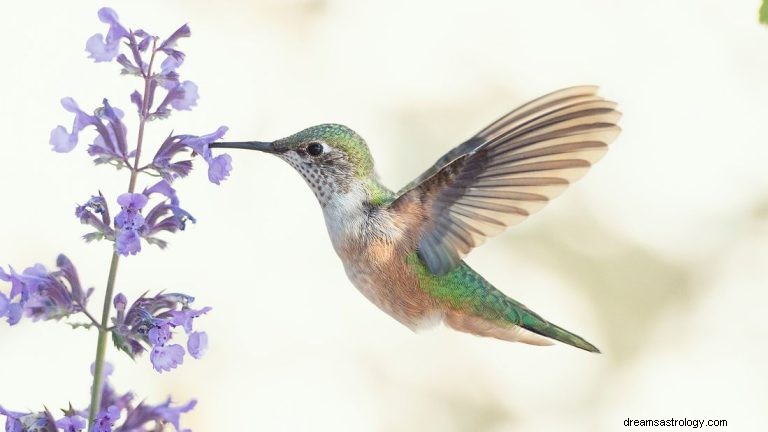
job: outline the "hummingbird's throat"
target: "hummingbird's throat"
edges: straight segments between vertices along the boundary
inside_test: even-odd
[[[312,190],[322,207],[325,207],[334,196],[345,193],[348,188],[348,183],[341,174],[334,171],[332,167],[321,167],[316,164],[307,163],[300,156],[293,152],[287,152],[278,156],[289,164],[300,174],[307,184]]]

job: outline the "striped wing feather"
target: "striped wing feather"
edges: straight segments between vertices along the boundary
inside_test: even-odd
[[[601,158],[620,130],[616,123],[620,117],[615,104],[596,95],[597,87],[581,86],[557,91],[530,102],[502,117],[450,152],[403,190],[393,206],[400,200],[420,199],[428,215],[428,225],[419,243],[419,255],[430,270],[437,275],[446,273],[456,266],[464,256],[486,239],[523,220],[543,207],[570,184],[584,175],[591,165]]]

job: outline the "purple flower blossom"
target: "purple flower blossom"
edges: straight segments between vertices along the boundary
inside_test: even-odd
[[[171,323],[176,326],[182,326],[187,334],[190,334],[193,330],[193,320],[208,312],[213,308],[209,307],[205,307],[199,310],[189,309],[184,309],[170,312],[171,317]]]
[[[201,136],[171,134],[161,145],[150,164],[142,166],[139,152],[150,143],[143,133],[147,121],[166,118],[174,111],[189,110],[197,105],[199,98],[198,86],[190,80],[181,80],[178,71],[186,56],[176,46],[179,40],[191,36],[189,26],[185,24],[164,40],[141,29],[129,30],[121,24],[115,11],[109,8],[100,8],[98,18],[109,27],[105,35],[97,34],[86,40],[86,52],[96,62],[116,61],[124,73],[140,77],[143,91],[133,91],[129,101],[136,106],[140,125],[136,149],[129,147],[123,111],[103,99],[101,106],[89,112],[83,111],[71,97],[61,99],[62,107],[74,116],[72,127],[58,126],[50,132],[50,144],[55,152],[69,152],[77,146],[82,131],[91,126],[96,133],[86,149],[96,164],[109,164],[130,170],[132,192],[139,174],[158,175],[163,179],[139,193],[126,193],[118,196],[119,212],[112,218],[105,198],[100,192],[75,209],[76,218],[94,230],[84,235],[86,241],[107,239],[114,242],[115,251],[121,255],[134,255],[141,250],[142,240],[164,248],[166,241],[156,237],[159,233],[184,230],[188,221],[195,222],[194,217],[181,207],[172,182],[189,174],[192,168],[192,157],[199,154],[208,165],[208,179],[218,185],[232,170],[230,155],[213,156],[207,144],[223,137],[228,128],[222,126],[214,133]],[[109,328],[98,324],[85,307],[93,289],[83,290],[76,269],[66,256],[60,255],[57,260],[57,269],[49,272],[42,264],[36,264],[19,273],[9,266],[9,273],[0,267],[0,280],[10,283],[10,290],[0,292],[0,316],[13,326],[25,315],[33,321],[59,319],[83,312],[99,330],[111,333],[116,346],[133,357],[147,350],[153,368],[160,372],[172,370],[183,363],[186,353],[199,360],[208,347],[208,333],[194,330],[194,321],[211,308],[191,309],[192,297],[181,294],[159,294],[153,297],[142,296],[130,305],[122,293],[111,299],[116,313]],[[101,400],[92,407],[91,415],[96,414],[90,432],[141,432],[164,429],[169,423],[181,432],[179,417],[194,408],[196,401],[172,406],[170,398],[164,403],[155,406],[142,402],[136,406],[132,392],[118,394],[108,383],[112,368],[107,362],[102,371]],[[86,411],[76,411],[71,406],[57,422],[48,411],[25,413],[7,411],[0,407],[0,414],[6,417],[6,432],[74,432],[86,429]],[[151,65],[160,65],[160,71],[152,70]],[[191,158],[178,157],[189,151]],[[71,323],[75,328],[83,324]]]
[[[154,297],[141,297],[124,313],[118,310],[118,315],[114,322],[113,340],[118,347],[133,357],[149,349],[150,353],[150,360],[154,368],[159,371],[168,371],[182,363],[185,352],[183,346],[171,343],[173,339],[173,328],[182,327],[188,335],[187,345],[190,354],[195,358],[200,358],[207,347],[207,334],[192,333],[193,323],[195,319],[208,312],[212,308],[208,307],[197,310],[189,308],[189,304],[193,302],[194,298],[181,294],[160,294]]]
[[[215,157],[213,157],[208,144],[221,139],[229,128],[222,126],[213,133],[201,136],[196,136],[186,135],[181,137],[180,143],[192,149],[195,153],[200,154],[209,165],[208,173],[208,177],[211,182],[218,184],[229,175],[231,168],[231,157],[225,154]]]
[[[15,412],[6,410],[0,405],[0,415],[4,416],[6,417],[5,430],[7,432],[23,432],[23,425],[19,419],[25,415],[25,413]]]
[[[100,411],[95,418],[94,423],[91,429],[91,432],[110,432],[114,429],[111,428],[120,417],[120,409],[116,406],[112,405],[105,410]]]
[[[61,104],[66,110],[75,114],[75,118],[73,122],[72,131],[68,132],[64,126],[58,126],[51,131],[50,141],[54,151],[63,153],[71,151],[77,144],[79,132],[89,125],[93,125],[98,121],[96,117],[89,115],[80,109],[77,103],[71,97],[66,97],[61,100]]]
[[[86,224],[96,229],[96,231],[86,234],[82,237],[88,242],[103,239],[114,240],[114,231],[111,226],[111,220],[107,203],[102,194],[100,192],[98,196],[92,196],[85,204],[76,206],[75,214],[79,219],[82,224]]]
[[[128,31],[119,23],[117,13],[110,8],[105,7],[98,10],[98,16],[101,21],[110,25],[106,37],[101,34],[96,34],[89,38],[86,43],[86,51],[90,53],[89,57],[94,59],[94,61],[99,62],[111,61],[117,56],[119,49],[120,39],[124,37],[128,36]]]
[[[9,274],[0,267],[0,280],[12,283],[9,296],[0,293],[0,316],[5,316],[10,325],[15,325],[24,313],[34,321],[41,320],[59,319],[81,311],[92,291],[84,292],[81,286],[75,269],[70,260],[64,255],[59,255],[57,261],[58,271],[48,272],[42,264],[37,264],[26,269],[20,275],[11,266]]]
[[[113,163],[119,166],[128,165],[128,158],[134,153],[127,150],[126,127],[122,122],[123,113],[119,109],[112,107],[106,99],[103,100],[103,106],[98,110],[96,115],[90,115],[81,110],[77,104],[72,98],[66,97],[61,100],[61,104],[66,110],[75,114],[72,131],[68,132],[64,126],[58,126],[51,131],[50,142],[56,152],[70,152],[78,142],[79,133],[88,126],[93,126],[99,134],[88,149],[88,153],[95,157],[94,161],[98,164]]]
[[[155,406],[143,403],[128,412],[126,419],[119,430],[127,432],[138,431],[144,431],[147,424],[153,424],[158,425],[169,424],[173,425],[176,431],[182,431],[180,424],[180,415],[191,411],[196,405],[196,401],[191,399],[186,405],[173,406],[169,397],[165,403]]]
[[[5,428],[6,432],[57,432],[54,419],[48,411],[29,413],[15,412],[6,410],[0,405],[0,415],[5,416],[6,420]]]
[[[158,372],[169,371],[175,368],[179,365],[183,363],[183,358],[185,351],[181,345],[175,344],[165,346],[154,346],[150,355],[150,359],[153,366]]]
[[[146,195],[135,193],[127,193],[119,196],[117,201],[121,205],[122,211],[115,218],[115,225],[116,233],[115,248],[118,253],[122,255],[134,255],[141,250],[140,238],[146,226],[144,217],[140,213],[143,208],[147,203],[148,199]]]
[[[76,207],[75,214],[82,222],[97,229],[82,236],[87,242],[104,239],[115,241],[116,250],[122,255],[133,255],[141,251],[141,238],[145,239],[149,243],[163,248],[167,245],[166,241],[155,236],[163,231],[174,232],[186,229],[186,223],[190,221],[194,223],[196,219],[188,212],[179,206],[179,200],[175,190],[166,180],[162,180],[145,189],[142,193],[122,194],[117,200],[121,207],[121,211],[117,214],[114,220],[114,230],[110,225],[111,221],[106,200],[101,194],[94,196],[84,204]],[[144,216],[142,212],[154,194],[160,195],[164,199],[156,204]]]

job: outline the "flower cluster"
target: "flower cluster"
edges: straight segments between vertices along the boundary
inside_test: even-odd
[[[8,273],[0,266],[0,280],[11,283],[9,296],[0,291],[0,318],[4,317],[10,325],[16,325],[24,314],[34,321],[43,320],[57,320],[84,311],[88,298],[92,292],[92,288],[86,291],[82,289],[77,273],[71,261],[62,253],[57,260],[58,270],[50,272],[41,264],[36,264],[18,273],[11,266]]]
[[[59,255],[54,272],[38,263],[18,273],[13,267],[0,268],[0,280],[10,283],[10,289],[0,291],[0,317],[13,326],[25,316],[32,320],[58,320],[74,316],[88,318],[88,323],[68,323],[75,327],[97,328],[99,333],[90,407],[86,410],[66,409],[58,419],[47,410],[36,412],[16,412],[0,407],[0,415],[6,417],[5,432],[73,432],[87,429],[92,432],[137,432],[166,430],[168,424],[180,432],[179,416],[194,408],[196,401],[174,406],[169,399],[160,404],[134,403],[133,393],[117,394],[106,381],[112,369],[104,360],[110,334],[115,346],[133,358],[147,351],[153,368],[159,372],[169,371],[182,364],[185,355],[200,359],[208,347],[208,334],[194,329],[196,319],[210,311],[210,307],[192,308],[193,296],[163,293],[151,297],[143,295],[129,305],[125,294],[113,295],[120,256],[136,255],[145,243],[164,248],[168,243],[158,235],[184,230],[188,222],[196,223],[195,218],[180,206],[174,182],[190,174],[195,156],[200,156],[208,165],[208,180],[219,185],[231,172],[231,157],[225,154],[213,155],[207,144],[223,137],[228,129],[223,126],[206,135],[172,134],[157,146],[150,162],[141,165],[141,152],[148,153],[143,131],[149,122],[168,118],[173,112],[192,109],[200,98],[196,83],[181,79],[178,71],[185,59],[185,54],[176,48],[179,40],[190,36],[190,27],[185,24],[164,40],[141,29],[131,30],[121,24],[116,13],[107,7],[98,11],[98,18],[109,26],[106,34],[96,34],[87,40],[86,50],[95,62],[117,62],[125,75],[138,77],[144,84],[127,98],[136,108],[139,130],[134,138],[129,136],[125,112],[105,99],[89,114],[70,97],[62,98],[61,105],[74,116],[72,127],[58,126],[51,131],[50,142],[54,151],[64,153],[74,149],[86,129],[95,131],[86,150],[97,165],[109,164],[130,173],[127,191],[107,197],[100,191],[75,208],[75,217],[92,229],[82,237],[87,241],[105,240],[113,243],[114,250],[104,297],[104,313],[99,322],[85,308],[94,289],[83,290],[74,265],[65,255]],[[138,186],[142,175],[155,177],[146,187]],[[178,343],[183,336],[186,343]]]
[[[118,316],[112,320],[114,324],[113,339],[115,345],[133,357],[149,350],[151,363],[157,372],[170,371],[182,363],[186,351],[182,345],[171,343],[173,335],[172,330],[178,327],[182,328],[187,336],[187,352],[196,359],[201,358],[207,348],[208,342],[207,333],[193,330],[193,321],[197,318],[211,310],[211,308],[192,309],[190,305],[195,298],[182,294],[168,294],[164,293],[151,297],[140,297],[128,308],[126,297],[122,294],[115,295],[114,304]]]
[[[110,26],[106,36],[98,34],[89,39],[85,48],[96,62],[116,61],[122,67],[122,73],[142,77],[145,84],[143,91],[136,90],[130,96],[130,100],[136,107],[141,124],[154,120],[167,118],[173,110],[189,110],[196,105],[199,96],[197,85],[190,81],[181,81],[177,70],[183,63],[185,54],[175,48],[179,39],[191,36],[189,26],[185,24],[163,41],[143,30],[128,31],[118,20],[117,14],[109,8],[102,8],[99,12],[99,18]],[[72,130],[60,125],[51,131],[50,142],[55,152],[69,152],[77,145],[80,132],[90,126],[98,133],[87,151],[97,164],[112,164],[120,168],[124,167],[161,176],[170,182],[177,178],[186,176],[192,168],[191,160],[172,160],[187,151],[201,155],[208,164],[208,177],[211,182],[218,184],[229,175],[231,168],[231,156],[223,154],[214,157],[206,145],[223,136],[227,128],[221,127],[213,133],[201,136],[187,135],[170,136],[158,150],[150,164],[141,167],[136,165],[137,148],[129,148],[123,111],[112,106],[106,98],[92,115],[82,110],[72,98],[66,96],[61,102],[64,109],[74,114]],[[158,71],[153,70],[161,55],[165,56]],[[128,54],[120,53],[121,40],[127,48]],[[160,88],[164,94],[157,95]]]
[[[180,415],[192,410],[196,404],[196,400],[191,400],[185,404],[179,405],[173,404],[169,397],[165,402],[155,405],[151,405],[144,402],[134,403],[135,395],[131,392],[120,394],[115,391],[107,381],[102,390],[101,404],[89,432],[147,432],[163,430],[164,425],[172,425],[176,431],[182,431],[180,423]],[[76,410],[71,407],[63,411],[63,416],[57,420],[49,410],[38,412],[19,412],[6,410],[0,405],[0,415],[6,416],[5,431],[10,432],[25,432],[29,431],[50,432],[80,432],[86,429],[87,410]],[[112,371],[112,366],[108,364],[104,374],[106,380]]]
[[[97,230],[83,235],[86,241],[105,239],[115,241],[115,250],[122,255],[134,255],[141,250],[141,239],[163,248],[167,245],[166,241],[155,236],[164,231],[172,233],[186,228],[186,223],[197,221],[191,214],[179,206],[179,198],[168,180],[164,179],[147,188],[141,193],[126,193],[119,196],[116,201],[122,210],[115,216],[113,227],[107,202],[101,193],[97,196],[92,196],[85,204],[76,206],[75,214],[83,224],[89,225]],[[142,212],[154,195],[161,199],[144,216]]]

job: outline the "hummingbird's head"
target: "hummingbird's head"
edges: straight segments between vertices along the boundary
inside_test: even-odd
[[[290,136],[271,142],[219,142],[210,144],[210,148],[240,148],[256,150],[273,154],[287,162],[302,176],[313,191],[322,205],[336,194],[345,193],[357,182],[365,181],[374,176],[373,161],[365,141],[356,133],[346,126],[335,124],[323,124],[308,128]]]

